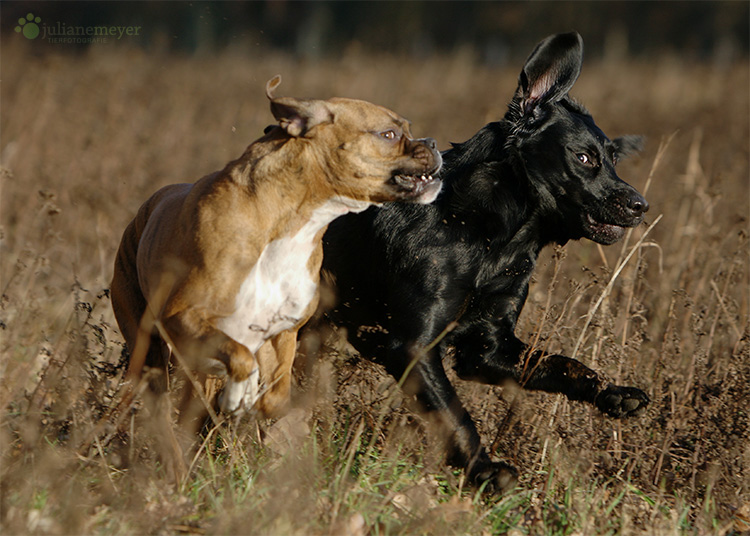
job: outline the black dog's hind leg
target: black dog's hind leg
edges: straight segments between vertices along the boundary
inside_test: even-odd
[[[398,380],[402,378],[412,360],[416,359],[416,363],[404,380],[403,389],[406,395],[416,397],[417,410],[435,425],[440,436],[446,442],[448,463],[456,467],[466,468],[468,479],[477,486],[487,481],[486,492],[504,492],[513,488],[517,481],[517,471],[511,466],[502,462],[492,462],[481,443],[480,436],[469,414],[462,404],[443,367],[438,351],[434,350],[422,355],[423,349],[418,345],[414,345],[409,352],[403,347],[394,348],[390,353],[385,369]]]
[[[416,405],[414,409],[434,424],[440,439],[445,441],[448,463],[456,467],[466,468],[468,480],[477,486],[487,482],[487,491],[500,492],[511,489],[517,483],[517,470],[503,462],[493,462],[482,446],[479,434],[471,417],[462,404],[444,369],[439,348],[435,344],[442,331],[452,319],[446,317],[456,310],[452,303],[434,298],[435,294],[428,281],[423,281],[423,292],[398,292],[398,288],[390,293],[389,300],[393,321],[389,324],[388,349],[383,363],[389,373],[398,381],[402,381],[402,388],[407,397],[415,397]],[[414,303],[421,304],[421,315],[406,314]],[[432,297],[428,300],[423,297],[427,295]]]

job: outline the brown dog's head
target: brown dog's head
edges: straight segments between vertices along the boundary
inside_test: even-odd
[[[433,138],[412,139],[408,121],[388,109],[365,101],[342,98],[334,98],[327,100],[301,99],[289,97],[274,97],[273,92],[280,83],[282,77],[276,76],[267,83],[266,92],[271,102],[271,111],[288,137],[311,141],[306,147],[322,165],[333,188],[343,197],[367,203],[379,203],[402,200],[428,204],[438,196],[442,182],[432,176],[441,168],[442,160]]]

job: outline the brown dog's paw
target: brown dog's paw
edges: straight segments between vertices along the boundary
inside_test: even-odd
[[[471,480],[474,484],[478,488],[484,485],[483,492],[490,495],[498,495],[507,493],[511,491],[517,486],[518,480],[518,471],[512,466],[503,462],[491,462],[472,471],[470,475]]]
[[[595,404],[599,410],[608,415],[615,418],[622,418],[639,416],[645,413],[646,408],[650,401],[648,395],[639,389],[633,387],[610,385],[596,397]]]

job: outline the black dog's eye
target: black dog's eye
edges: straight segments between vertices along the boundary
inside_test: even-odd
[[[581,163],[588,166],[594,166],[594,164],[593,160],[588,154],[584,153],[576,153],[576,156]]]
[[[613,166],[614,165],[616,165],[618,161],[619,157],[620,156],[616,153],[618,152],[613,152],[612,157]]]

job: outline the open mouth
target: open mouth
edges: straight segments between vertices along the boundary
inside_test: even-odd
[[[586,214],[584,221],[584,227],[587,233],[588,238],[596,242],[606,245],[612,244],[620,240],[624,235],[626,231],[626,226],[623,226],[609,223],[605,223],[594,219],[590,214]],[[631,227],[632,225],[627,226]]]
[[[433,175],[428,173],[424,173],[420,175],[413,175],[397,174],[392,177],[392,182],[396,187],[402,199],[422,203],[430,203],[437,197],[442,185],[442,181],[433,177]]]

